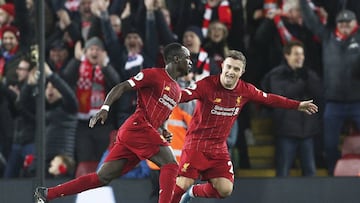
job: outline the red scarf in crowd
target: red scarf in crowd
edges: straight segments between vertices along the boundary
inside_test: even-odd
[[[335,35],[337,40],[342,41],[346,40],[347,39],[353,35],[358,31],[359,27],[359,25],[356,25],[353,30],[352,30],[350,35],[345,35],[339,32],[339,31],[336,27],[335,31]]]
[[[208,53],[202,48],[201,48],[198,56],[198,60],[196,66],[199,69],[203,68],[201,69],[203,70],[201,75],[202,78],[210,75],[210,67]]]
[[[273,19],[280,36],[283,45],[290,41],[294,41],[297,40],[298,42],[298,39],[291,34],[284,24],[283,19],[282,21],[281,15],[275,15]],[[277,9],[279,4],[278,0],[265,0],[264,5],[264,12],[266,12],[272,9]],[[307,0],[309,5],[319,17],[322,23],[325,24],[326,24],[326,19],[325,17],[321,15],[320,8],[314,5],[314,4],[311,0]],[[317,39],[315,35],[314,40],[315,41],[319,42],[318,37]]]
[[[223,0],[220,4],[217,9],[218,13],[219,21],[223,23],[227,26],[228,29],[230,29],[232,24],[232,14],[228,0]],[[208,3],[206,3],[205,6],[205,11],[203,16],[203,20],[202,31],[204,37],[208,36],[207,35],[209,25],[211,21],[212,15],[212,9]]]
[[[4,71],[5,67],[4,68],[5,64],[5,59],[4,58],[0,58],[0,81],[4,75]]]
[[[93,65],[87,60],[89,59],[84,59],[81,63],[79,69],[79,78],[77,82],[77,87],[76,91],[79,104],[79,112],[84,113],[88,113],[92,109],[100,109],[101,105],[105,98],[105,87],[104,89],[105,84],[104,75],[102,74],[101,67],[97,65],[97,66],[93,67]]]
[[[282,44],[285,44],[290,41],[298,41],[298,39],[291,34],[284,24],[283,20],[281,19],[281,15],[275,15],[273,19],[279,34],[281,39]]]

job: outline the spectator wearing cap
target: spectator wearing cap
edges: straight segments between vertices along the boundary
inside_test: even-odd
[[[191,25],[185,29],[182,40],[182,44],[187,48],[189,49],[192,62],[193,62],[192,66],[192,71],[194,72],[196,81],[210,75],[210,58],[208,57],[208,53],[202,47],[203,35],[200,27],[193,25]]]
[[[7,25],[3,27],[2,26],[1,33],[1,53],[2,57],[0,59],[0,76],[2,72],[2,76],[6,77],[6,83],[8,84],[12,84],[16,83],[17,78],[16,73],[16,66],[19,62],[19,57],[23,53],[19,51],[20,44],[20,33],[17,27],[11,25]]]
[[[106,95],[110,90],[110,89],[121,81],[118,74],[111,64],[107,55],[107,53],[104,49],[104,45],[101,39],[97,37],[92,37],[85,42],[84,50],[82,49],[79,41],[75,46],[75,58],[72,59],[65,68],[63,74],[64,77],[75,90],[79,106],[77,114],[78,123],[76,133],[76,154],[79,165],[86,164],[99,161],[108,144],[109,132],[115,129],[114,120],[112,116],[114,114],[112,110],[110,111],[109,122],[90,130],[88,126],[89,118],[95,114],[99,110]]]
[[[313,13],[306,0],[301,0],[300,3],[305,23],[313,33],[321,39],[323,51],[323,76],[325,92],[324,129],[324,145],[325,157],[328,169],[330,175],[333,175],[334,168],[338,158],[340,158],[340,153],[338,149],[340,134],[345,120],[351,119],[358,129],[360,129],[360,84],[359,79],[354,76],[354,72],[358,72],[360,65],[360,35],[355,13],[349,10],[343,10],[338,13],[336,19],[336,26],[335,30],[326,28]]]
[[[75,143],[77,123],[78,102],[74,91],[56,72],[51,70],[49,66],[45,63],[45,75],[47,82],[45,91],[46,103],[46,125],[45,129],[46,143],[47,154],[46,152],[46,166],[52,164],[51,160],[55,157],[61,156],[66,156],[63,161],[70,160],[75,158]],[[75,166],[69,167],[67,167],[69,173],[62,174],[72,175],[73,170],[70,169]]]
[[[1,49],[0,58],[0,80],[7,83],[6,85],[16,84],[17,79],[16,72],[16,68],[20,61],[22,56],[28,54],[30,49],[30,46],[34,39],[35,32],[34,27],[30,25],[29,11],[27,9],[25,5],[25,0],[20,0],[18,1],[14,1],[14,5],[15,11],[13,11],[13,6],[10,4],[3,4],[2,9],[8,13],[17,13],[13,22],[14,23],[3,25],[0,30]],[[27,33],[23,35],[20,33]]]
[[[52,43],[51,44],[49,48],[49,54],[47,59],[47,63],[48,63],[52,70],[61,75],[63,75],[64,67],[66,67],[67,63],[68,63],[70,58],[70,54],[69,49],[66,43],[62,40],[58,39],[59,40],[56,40]]]

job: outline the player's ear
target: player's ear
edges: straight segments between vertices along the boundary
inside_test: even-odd
[[[174,62],[177,63],[179,62],[179,56],[174,56]]]

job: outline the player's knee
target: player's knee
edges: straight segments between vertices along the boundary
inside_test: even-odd
[[[191,186],[194,184],[194,180],[192,179],[180,176],[178,178],[177,176],[176,183],[176,184],[181,188],[186,191]]]
[[[114,178],[111,174],[99,173],[98,174],[99,179],[104,185],[108,185],[115,177]]]
[[[225,198],[230,196],[232,193],[233,189],[234,188],[229,186],[225,186],[223,187],[222,187],[218,189],[217,190],[221,198]]]

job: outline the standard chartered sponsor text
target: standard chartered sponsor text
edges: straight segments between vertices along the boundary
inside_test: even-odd
[[[239,107],[230,107],[232,108],[222,107],[217,105],[211,110],[211,114],[225,116],[234,116],[238,114],[239,112]]]
[[[159,98],[159,102],[163,104],[167,107],[172,110],[177,104],[175,101],[166,94],[163,95],[163,96]]]

